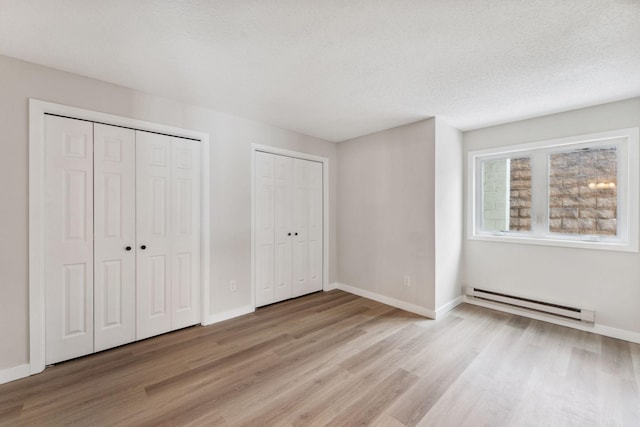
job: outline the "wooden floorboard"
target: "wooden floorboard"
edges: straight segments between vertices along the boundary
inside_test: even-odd
[[[391,427],[408,426],[589,426],[640,426],[640,345],[474,306],[463,304],[437,322],[337,290],[292,300],[263,308],[249,315],[205,327],[193,327],[56,365],[34,376],[0,386],[0,425],[185,426],[343,426],[366,425]]]

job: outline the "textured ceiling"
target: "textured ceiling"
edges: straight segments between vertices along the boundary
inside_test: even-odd
[[[455,127],[466,130],[640,95],[640,0],[224,0],[164,0],[0,0],[0,54],[17,58],[182,101],[254,119],[329,140],[339,141],[437,115]]]

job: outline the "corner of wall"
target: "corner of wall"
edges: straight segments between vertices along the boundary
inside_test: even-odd
[[[435,312],[436,316],[435,318],[438,319],[440,318],[447,313],[455,308],[463,302],[463,296],[461,295],[444,304],[438,308]]]
[[[462,261],[464,173],[463,160],[462,133],[440,119],[436,119],[435,138],[435,155],[436,159],[435,172],[435,247],[436,264],[435,277],[435,305],[437,314],[443,314],[453,308],[460,303],[462,291],[461,281],[462,275]]]
[[[251,313],[255,312],[255,307],[252,305],[248,305],[237,308],[214,314],[210,314],[201,325],[205,326],[210,325],[214,323],[220,322]]]
[[[363,289],[341,283],[336,283],[338,289],[369,299],[403,310],[417,314],[432,319],[436,319],[436,312],[432,310],[410,303],[393,298]]]

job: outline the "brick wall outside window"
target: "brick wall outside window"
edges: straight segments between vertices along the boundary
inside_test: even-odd
[[[599,235],[616,236],[617,200],[617,165],[615,148],[586,149],[549,155],[550,168],[549,208],[550,212],[549,227],[551,232],[568,234]]]
[[[513,158],[510,162],[510,218],[509,229],[513,231],[531,231],[531,165],[530,158],[526,157],[521,158]]]

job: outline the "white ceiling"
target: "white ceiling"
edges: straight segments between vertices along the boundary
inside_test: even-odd
[[[340,141],[437,115],[455,127],[465,130],[622,99],[640,96],[640,0],[627,0],[181,0],[0,0],[0,54],[83,75],[166,97],[254,119],[329,140]]]

